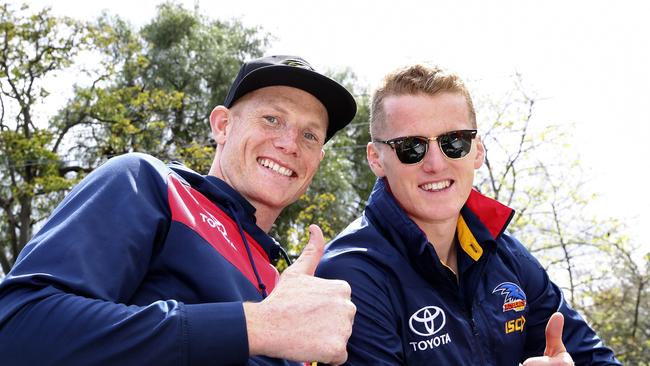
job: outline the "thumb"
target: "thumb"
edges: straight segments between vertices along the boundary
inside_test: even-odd
[[[287,269],[291,272],[313,276],[316,268],[323,254],[325,242],[321,229],[316,225],[312,224],[309,228],[310,235],[310,239],[299,258]]]
[[[546,346],[544,354],[546,356],[552,357],[558,355],[559,353],[566,352],[566,349],[563,343],[562,338],[562,334],[564,322],[563,314],[556,312],[550,318],[547,324],[545,333],[546,339]]]

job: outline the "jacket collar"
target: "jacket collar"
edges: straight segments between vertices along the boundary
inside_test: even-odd
[[[186,182],[206,197],[216,204],[230,216],[236,215],[244,230],[251,235],[264,250],[272,262],[279,257],[280,245],[256,224],[255,207],[246,200],[241,194],[228,184],[219,178],[209,175],[205,176],[201,175],[186,167],[178,163],[173,163],[168,166]]]
[[[473,188],[461,212],[467,221],[471,221],[476,225],[481,225],[483,229],[487,230],[487,233],[482,233],[486,236],[481,240],[486,240],[490,239],[494,241],[503,233],[514,215],[514,210],[489,197],[483,195]]]
[[[410,257],[418,257],[427,251],[428,241],[424,233],[414,221],[410,219],[391,193],[386,180],[383,178],[378,178],[370,195],[367,206],[365,211],[370,220],[374,221],[378,230],[382,232],[383,236],[400,250],[404,254]]]
[[[462,249],[475,261],[481,257],[485,246],[495,246],[498,238],[505,230],[514,214],[514,210],[491,198],[484,196],[473,188],[467,201],[461,210],[457,230]],[[406,251],[409,256],[419,256],[426,252],[430,246],[424,233],[414,221],[410,219],[391,193],[385,178],[379,178],[376,183],[368,201],[367,211],[370,217],[381,222],[380,229],[384,231],[384,235],[393,243],[400,243],[398,250]]]

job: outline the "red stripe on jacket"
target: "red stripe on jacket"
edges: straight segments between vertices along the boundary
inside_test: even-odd
[[[173,220],[184,224],[193,230],[205,240],[228,261],[232,264],[260,290],[247,254],[245,246],[236,223],[230,216],[196,190],[182,183],[177,177],[170,175],[168,186],[168,197]],[[244,232],[252,254],[258,272],[269,293],[273,290],[279,278],[279,272],[270,264],[268,256],[262,248],[248,233]]]

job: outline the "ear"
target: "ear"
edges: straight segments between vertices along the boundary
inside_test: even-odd
[[[320,158],[319,162],[320,161],[321,163],[325,155],[325,150],[323,149],[321,149]]]
[[[210,115],[210,124],[211,128],[212,136],[217,144],[221,145],[225,143],[228,130],[231,125],[230,123],[230,113],[229,109],[225,107],[220,105],[213,109]]]
[[[476,155],[474,159],[474,169],[479,169],[482,165],[484,161],[485,155],[485,148],[482,142],[481,136],[477,136],[476,139],[476,148],[477,150]]]
[[[370,168],[377,177],[381,178],[385,176],[385,175],[379,152],[376,145],[370,141],[367,145],[367,158]]]

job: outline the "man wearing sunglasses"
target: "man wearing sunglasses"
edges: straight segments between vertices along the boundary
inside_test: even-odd
[[[517,365],[522,362],[526,365],[619,365],[610,349],[606,348],[595,333],[564,299],[561,291],[549,278],[546,272],[517,239],[505,231],[514,211],[473,189],[474,171],[482,165],[485,151],[477,132],[475,113],[469,92],[458,77],[439,68],[417,65],[390,73],[372,97],[370,128],[372,140],[367,146],[367,157],[370,167],[378,178],[363,215],[331,242],[317,270],[319,277],[345,279],[352,286],[352,299],[357,308],[352,335],[348,344],[348,365]]]

